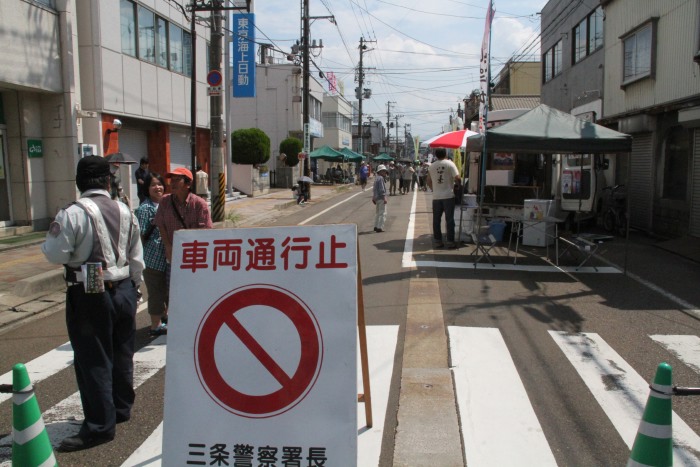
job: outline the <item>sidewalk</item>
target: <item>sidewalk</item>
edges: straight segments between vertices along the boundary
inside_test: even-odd
[[[0,333],[10,329],[24,320],[43,312],[63,310],[65,295],[65,284],[63,280],[63,267],[48,263],[41,251],[41,245],[44,240],[45,232],[33,232],[28,234],[0,239]],[[288,209],[304,209],[304,205],[298,207],[290,189],[271,189],[268,194],[252,198],[242,198],[226,202],[226,214],[224,222],[215,224],[215,228],[265,226],[271,224]],[[342,192],[355,189],[354,185],[312,185],[309,205],[332,197]]]

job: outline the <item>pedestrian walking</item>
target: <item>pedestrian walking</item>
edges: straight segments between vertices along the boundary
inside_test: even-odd
[[[196,170],[196,194],[205,200],[209,198],[209,177],[207,173],[202,169],[201,165],[197,165]]]
[[[406,165],[403,169],[402,177],[403,181],[402,188],[402,194],[406,194],[409,192],[413,178],[414,172],[415,172],[413,168],[410,164],[406,164]]]
[[[429,166],[427,182],[433,193],[432,207],[433,213],[433,231],[435,247],[438,248],[445,246],[441,229],[442,217],[444,212],[446,224],[446,239],[448,248],[453,249],[457,247],[455,240],[455,227],[454,216],[455,204],[454,185],[460,181],[460,177],[456,165],[450,160],[446,158],[446,150],[443,148],[436,148],[435,155],[437,160]]]
[[[134,174],[137,185],[137,195],[139,199],[139,204],[143,203],[148,196],[149,189],[148,185],[145,180],[149,172],[149,159],[143,156],[140,160],[139,168],[136,169]]]
[[[362,191],[365,191],[369,174],[369,168],[367,164],[363,161],[359,170],[359,180]]]
[[[60,211],[50,226],[42,250],[49,262],[64,265],[67,286],[66,299],[66,321],[69,338],[74,352],[74,367],[82,404],[84,419],[77,434],[63,439],[59,447],[60,451],[78,451],[111,441],[114,437],[116,424],[129,420],[135,397],[133,386],[133,364],[137,291],[142,279],[144,264],[138,222],[126,204],[112,200],[109,193],[111,174],[110,165],[103,157],[89,156],[79,160],[76,175],[76,184],[81,195],[78,200]]]
[[[372,201],[375,206],[375,213],[374,232],[383,232],[386,218],[386,209],[388,200],[386,187],[385,178],[389,173],[387,169],[384,165],[379,165],[377,168],[376,175],[373,187],[373,194]]]
[[[145,268],[143,274],[148,293],[148,312],[151,322],[149,334],[152,338],[167,333],[167,313],[169,298],[166,276],[166,257],[165,248],[159,230],[155,225],[154,221],[159,204],[164,196],[165,182],[161,175],[150,171],[145,180],[148,188],[148,196],[135,211],[139,224],[144,253]]]
[[[428,165],[425,161],[421,166],[419,170],[419,190],[426,191],[427,191],[427,183],[428,169]]]
[[[396,194],[397,182],[400,178],[400,173],[398,169],[395,165],[393,161],[391,161],[388,168],[388,174],[390,185],[389,191],[391,196],[397,195]],[[380,165],[381,168],[384,165]]]

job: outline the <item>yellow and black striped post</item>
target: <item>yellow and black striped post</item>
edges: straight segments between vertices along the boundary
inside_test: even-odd
[[[224,172],[220,172],[218,175],[218,181],[217,192],[212,201],[212,214],[211,212],[213,222],[222,222],[225,217],[225,206],[226,200],[225,196],[226,176]]]

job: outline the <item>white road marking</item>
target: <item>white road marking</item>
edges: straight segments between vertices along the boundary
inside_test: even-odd
[[[73,353],[71,343],[67,342],[25,364],[30,381],[35,385],[44,380],[65,369],[73,363]],[[0,376],[0,384],[12,384],[12,369],[6,373]],[[10,399],[13,394],[0,393],[0,403]],[[147,309],[147,303],[143,303],[137,308],[137,313]]]
[[[363,194],[365,192],[359,192],[343,200],[312,216],[302,221],[297,225],[304,225],[329,211],[346,202],[359,195]]]
[[[66,437],[75,435],[80,428],[83,416],[79,392],[75,392],[46,411],[42,414],[48,435],[54,447],[58,446],[62,440]],[[166,342],[167,336],[161,336],[137,351],[134,356],[134,388],[137,388],[165,366]],[[12,434],[0,439],[0,463],[11,458]]]
[[[448,329],[450,344],[450,355],[462,431],[465,457],[469,466],[521,465],[525,458],[529,465],[550,466],[557,465],[509,352],[499,330],[494,328],[450,327]]]
[[[398,336],[398,326],[367,326],[368,353],[372,407],[373,427],[367,430],[365,426],[365,407],[363,403],[358,403],[358,466],[376,466],[379,462],[392,374]],[[161,466],[162,458],[162,444],[163,424],[161,423],[139,448],[123,463],[121,467],[154,467]],[[358,393],[363,392],[362,377],[358,351]]]
[[[631,448],[634,442],[642,415],[649,395],[649,382],[645,381],[629,364],[596,333],[581,333],[573,334],[549,330],[549,333],[579,374],[626,444]],[[674,445],[673,461],[674,465],[700,465],[700,437],[674,412],[672,417]]]
[[[72,365],[73,361],[73,352],[70,342],[67,342],[25,364],[30,381],[35,385],[47,378]],[[10,371],[0,376],[0,384],[12,384],[13,372]],[[10,399],[13,394],[0,393],[0,403]]]
[[[651,335],[650,338],[661,345],[691,368],[700,375],[700,337],[696,335]]]

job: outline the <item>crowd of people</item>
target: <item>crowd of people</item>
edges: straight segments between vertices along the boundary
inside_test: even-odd
[[[165,194],[165,177],[148,169],[148,159],[143,158],[135,174],[140,205],[133,213],[124,199],[117,168],[104,157],[86,156],[79,161],[76,171],[76,184],[80,194],[79,200],[61,209],[50,226],[41,250],[49,262],[63,265],[66,284],[66,324],[74,355],[74,367],[84,415],[84,420],[78,433],[62,440],[58,450],[65,452],[80,451],[111,441],[115,436],[116,424],[129,421],[135,398],[133,382],[137,306],[141,282],[145,281],[148,293],[148,312],[151,318],[150,335],[154,337],[167,333],[168,296],[174,232],[181,229],[213,228],[208,205],[205,199],[192,192],[195,178],[189,169],[178,167],[165,175],[170,181],[170,194]]]
[[[145,282],[148,294],[149,334],[154,338],[167,332],[170,279],[174,233],[181,229],[211,229],[213,225],[208,204],[208,176],[198,165],[196,175],[184,167],[175,168],[164,176],[149,169],[149,160],[143,157],[135,174],[139,204],[133,213],[124,199],[116,165],[99,156],[87,156],[78,161],[75,181],[81,197],[56,214],[41,249],[49,262],[64,265],[66,285],[66,322],[70,341],[74,351],[74,366],[85,418],[77,435],[65,438],[58,447],[62,451],[78,451],[111,441],[115,437],[116,424],[129,420],[135,397],[133,383],[136,313],[141,283]],[[374,172],[368,163],[362,161],[357,172],[358,183],[364,191],[370,177],[375,174],[371,198],[375,208],[374,232],[385,232],[389,196],[430,189],[433,193],[433,228],[435,247],[454,248],[454,184],[460,181],[457,169],[443,150],[437,149],[434,164],[393,163],[376,165]],[[298,203],[308,201],[309,181],[301,180],[298,186]],[[444,214],[447,226],[444,244],[441,223]]]

